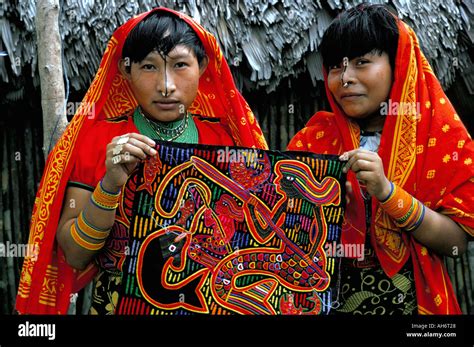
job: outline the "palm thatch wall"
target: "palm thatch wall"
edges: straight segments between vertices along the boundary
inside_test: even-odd
[[[187,0],[142,1],[110,0],[101,1],[87,0],[62,0],[59,25],[64,43],[65,73],[70,79],[72,88],[82,90],[87,87],[98,66],[103,50],[114,29],[136,14],[159,5],[182,11],[196,19],[217,37],[231,66],[238,68],[244,63],[246,69],[235,69],[236,74],[244,84],[243,88],[252,90],[264,87],[267,92],[275,90],[284,78],[297,76],[308,72],[313,82],[322,80],[320,55],[317,49],[325,29],[339,11],[355,5],[361,1],[306,1],[272,0],[268,1],[254,0]],[[387,1],[379,0],[372,3],[385,3],[396,9],[400,17],[412,26],[418,34],[423,50],[432,64],[444,87],[449,87],[455,79],[456,71],[463,71],[473,66],[467,50],[473,45],[474,35],[473,21],[474,15],[474,5],[469,1],[462,2],[453,0],[415,1]],[[0,59],[0,77],[5,82],[11,81],[21,74],[25,66],[31,66],[31,77],[36,77],[35,1],[15,1],[16,5],[8,2],[0,2],[0,26],[2,41],[0,49],[6,51],[10,59]]]
[[[264,132],[270,139],[270,145],[275,148],[284,148],[290,136],[299,129],[314,111],[326,107],[322,82],[322,61],[318,47],[325,29],[337,13],[360,2],[356,0],[346,1],[333,0],[323,1],[291,0],[168,0],[160,1],[144,0],[140,1],[112,0],[99,1],[89,0],[62,0],[59,24],[63,41],[64,71],[69,100],[78,101],[88,86],[98,66],[107,42],[114,30],[132,16],[159,5],[169,7],[187,13],[200,22],[217,37],[236,79],[238,88],[247,96],[270,97],[270,104],[257,103],[253,110],[264,123]],[[474,6],[472,1],[442,0],[429,1],[373,0],[372,3],[383,3],[393,8],[418,34],[422,48],[444,87],[449,88],[455,81],[472,95],[474,91],[474,69],[471,58],[474,52]],[[35,23],[35,11],[36,1],[20,1],[8,0],[0,3],[0,79],[0,104],[14,102],[27,97],[27,84],[38,89],[39,81],[37,67]],[[292,105],[294,114],[285,111],[287,119],[295,118],[295,129],[290,121],[282,137],[272,131],[265,123],[272,125],[275,118],[286,116],[281,113],[271,114],[264,108],[273,105],[272,100],[279,100],[278,109],[282,112]],[[471,109],[461,108],[458,112],[470,129],[474,129],[474,123],[468,116]],[[453,101],[455,105],[474,106],[458,93]],[[303,95],[292,89],[295,85],[304,86]],[[309,112],[299,108],[295,105],[307,105]],[[271,115],[271,119],[265,122],[264,118]]]
[[[61,0],[59,27],[63,43],[63,59],[67,101],[80,101],[95,73],[108,40],[115,28],[136,14],[157,6],[166,6],[188,14],[197,20],[217,37],[240,89],[259,119],[271,148],[284,149],[290,139],[305,123],[314,112],[328,107],[322,80],[322,62],[318,47],[325,29],[341,10],[355,5],[361,1],[321,0],[317,1],[297,0],[170,0],[159,1],[142,0]],[[35,24],[36,1],[8,0],[0,2],[0,121],[2,147],[0,152],[2,191],[0,202],[0,242],[26,242],[34,194],[42,169],[41,147],[50,145],[41,143],[41,114]],[[474,52],[474,6],[472,1],[442,0],[424,1],[378,0],[369,2],[387,4],[397,11],[400,17],[413,27],[419,37],[422,48],[440,80],[457,109],[458,113],[470,129],[474,131],[474,69],[471,58]],[[472,311],[473,299],[474,248],[472,242],[469,254],[462,259],[448,264],[465,312]],[[22,259],[0,259],[0,313],[11,312]],[[15,160],[18,151],[21,155],[21,160]]]

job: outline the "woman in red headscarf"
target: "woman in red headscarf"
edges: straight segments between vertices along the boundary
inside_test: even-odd
[[[154,139],[195,144],[222,145],[267,148],[260,128],[249,107],[235,86],[228,66],[214,37],[189,17],[165,8],[159,8],[133,18],[116,30],[108,44],[98,71],[78,111],[48,158],[36,200],[30,230],[29,243],[36,245],[39,254],[25,258],[15,308],[21,313],[46,314],[63,314],[67,312],[71,296],[87,284],[99,272],[94,298],[93,313],[113,313],[116,299],[112,286],[119,284],[121,266],[126,255],[122,240],[113,227],[116,209],[119,205],[121,188],[140,161],[153,159],[156,154]]]
[[[348,202],[341,243],[366,247],[364,260],[343,259],[341,290],[336,311],[340,313],[365,314],[455,314],[461,313],[441,256],[460,256],[466,249],[468,236],[474,236],[474,144],[456,112],[446,96],[420,48],[415,34],[412,29],[381,6],[363,4],[344,12],[333,21],[325,33],[321,46],[324,64],[326,90],[333,112],[317,112],[290,143],[288,149],[340,155],[340,160],[348,160],[344,170],[348,173]]]

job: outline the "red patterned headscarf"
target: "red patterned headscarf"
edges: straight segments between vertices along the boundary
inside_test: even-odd
[[[390,95],[391,104],[415,105],[419,107],[399,107],[398,114],[387,116],[384,126],[378,153],[382,159],[387,178],[414,196],[428,207],[449,216],[469,234],[474,237],[474,143],[444,92],[421,50],[414,30],[397,18],[399,36],[393,83]],[[373,199],[370,238],[384,272],[391,277],[397,273],[411,256],[413,262],[419,314],[455,314],[460,312],[449,278],[441,257],[418,242],[413,237],[397,228],[375,199]],[[360,131],[358,125],[343,114],[329,90],[325,72],[326,90],[333,112],[319,112],[308,122],[307,127],[294,137],[288,149],[307,150],[331,154],[339,154],[359,147]],[[354,174],[349,171],[348,178],[355,189],[355,200],[348,205],[342,233],[342,243],[363,244],[365,239],[365,228],[364,203]]]
[[[248,105],[235,86],[230,70],[214,36],[186,15],[166,8],[158,8],[139,15],[125,23],[115,31],[109,42],[96,75],[77,112],[49,156],[44,171],[35,202],[30,228],[29,244],[34,245],[39,252],[25,258],[20,281],[16,304],[17,311],[24,314],[65,314],[69,306],[71,293],[75,293],[91,280],[96,271],[93,264],[80,273],[67,265],[62,251],[55,240],[56,232],[66,187],[74,162],[76,154],[75,145],[97,121],[107,118],[114,118],[130,112],[137,107],[137,102],[132,93],[128,82],[123,78],[118,69],[124,43],[131,30],[150,13],[157,11],[169,12],[178,16],[192,27],[202,42],[209,60],[207,68],[200,79],[198,93],[189,111],[195,114],[211,117],[219,117],[223,123],[229,126],[236,145],[266,149],[267,145],[257,121]]]

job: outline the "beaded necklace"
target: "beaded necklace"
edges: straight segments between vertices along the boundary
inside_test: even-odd
[[[142,111],[140,107],[138,109],[140,114],[147,122],[156,133],[160,139],[160,140],[172,142],[182,135],[188,127],[188,118],[189,120],[188,112],[183,118],[183,119],[177,122],[171,122],[165,125],[165,124],[162,125],[152,121],[145,116]],[[179,123],[176,125],[172,123]]]
[[[191,114],[187,113],[183,119],[177,121],[166,123],[158,123],[147,118],[142,112],[140,107],[137,107],[134,116],[134,122],[140,133],[152,138],[158,137],[159,140],[170,142],[190,143],[194,144],[198,143],[198,134],[197,129]]]

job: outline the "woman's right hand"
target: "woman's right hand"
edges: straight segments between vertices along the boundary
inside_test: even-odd
[[[139,162],[145,159],[149,156],[154,156],[158,153],[154,148],[155,142],[146,136],[136,133],[130,133],[115,137],[111,141],[107,146],[106,159],[106,173],[102,181],[104,188],[112,192],[118,191],[127,180],[131,172],[135,169]]]

